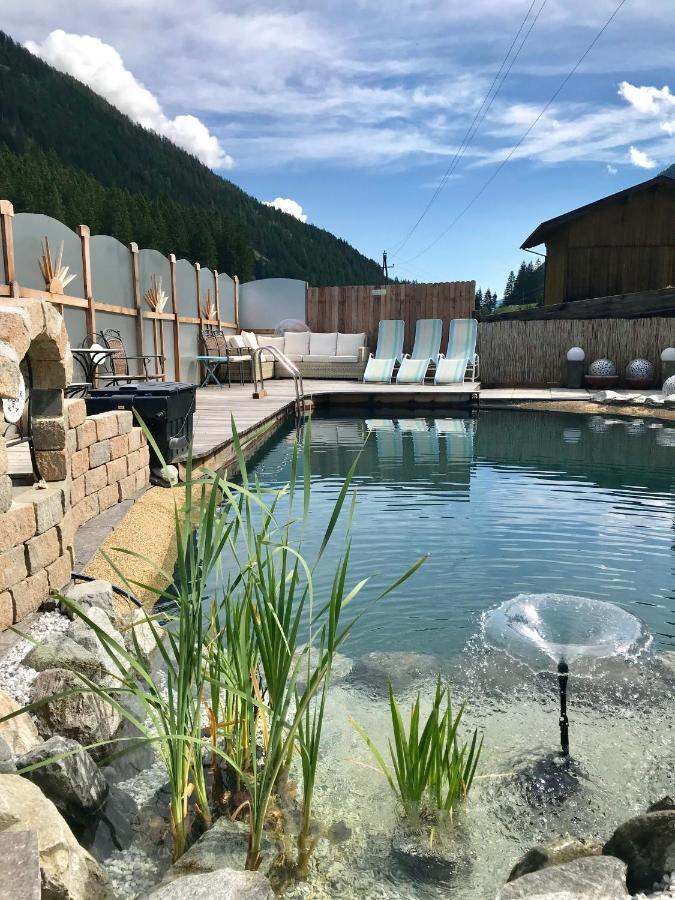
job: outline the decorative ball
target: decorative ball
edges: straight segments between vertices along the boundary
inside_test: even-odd
[[[282,336],[287,332],[307,332],[311,330],[308,325],[299,319],[288,318],[281,321],[275,328],[275,335]]]
[[[626,378],[630,380],[637,380],[652,381],[655,373],[655,369],[653,364],[648,360],[639,358],[631,361],[627,366],[625,372]]]
[[[567,360],[577,362],[585,360],[585,353],[583,349],[575,346],[569,349],[567,353]]]
[[[610,360],[605,358],[601,358],[592,362],[589,368],[589,375],[593,376],[606,377],[616,376],[617,372],[615,363]]]
[[[675,394],[675,374],[666,380],[663,385],[663,392],[666,396],[670,396]]]
[[[661,354],[661,360],[665,362],[666,361],[670,362],[675,361],[675,348],[669,347],[663,350]]]

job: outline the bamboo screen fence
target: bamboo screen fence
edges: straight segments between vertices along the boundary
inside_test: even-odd
[[[392,284],[384,286],[311,287],[306,292],[306,321],[312,331],[319,332],[365,333],[371,350],[375,349],[379,321],[383,319],[402,319],[405,324],[404,352],[410,352],[414,341],[416,320],[426,318],[439,318],[443,320],[442,350],[447,346],[448,324],[450,319],[471,317],[474,305],[475,281],[428,284]]]
[[[481,364],[481,379],[484,386],[495,385],[542,386],[564,384],[566,376],[566,351],[573,346],[579,346],[584,349],[588,363],[602,356],[615,361],[619,375],[633,358],[646,358],[656,365],[657,382],[661,381],[660,356],[662,349],[675,345],[675,318],[649,317],[650,318],[573,320],[563,319],[536,321],[496,321],[480,323],[478,333],[478,348]]]

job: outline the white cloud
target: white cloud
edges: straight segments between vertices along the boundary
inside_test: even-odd
[[[125,66],[122,58],[115,48],[94,36],[68,33],[60,29],[51,32],[43,42],[27,41],[25,45],[27,49],[61,71],[69,74],[86,84],[136,122],[166,137],[214,169],[232,168],[233,160],[223,149],[218,140],[199,119],[191,115],[179,115],[172,119],[165,114],[156,96],[146,89]]]
[[[620,82],[618,93],[641,113],[659,113],[664,105],[675,106],[675,97],[670,91],[669,87],[665,85],[661,89],[651,86],[635,86],[626,81]]]
[[[304,213],[301,205],[291,198],[286,198],[278,197],[271,201],[262,201],[263,204],[274,208],[294,217],[304,223],[307,221],[307,214]]]
[[[629,152],[629,158],[632,164],[639,168],[648,169],[652,169],[656,168],[657,163],[647,155],[648,154],[640,150],[634,146],[631,146]]]
[[[608,165],[606,166],[608,174],[612,175],[616,175],[618,172],[618,168],[610,164],[606,164]]]

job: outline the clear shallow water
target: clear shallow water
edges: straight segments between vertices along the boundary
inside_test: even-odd
[[[564,414],[485,410],[476,420],[334,416],[317,416],[313,423],[311,528],[305,536],[304,553],[312,560],[344,476],[366,441],[354,483],[358,489],[350,582],[374,575],[365,600],[427,551],[431,558],[398,592],[368,613],[343,648],[347,657],[329,692],[315,796],[314,814],[323,830],[343,822],[341,843],[319,840],[308,881],[289,888],[286,900],[407,900],[450,897],[454,900],[492,900],[519,856],[536,843],[568,833],[605,842],[619,823],[675,789],[673,757],[675,742],[675,531],[674,527],[675,427]],[[426,714],[437,671],[448,681],[455,701],[467,700],[466,728],[478,727],[486,739],[479,772],[460,826],[470,865],[448,884],[411,878],[391,854],[391,840],[399,813],[395,799],[351,721],[357,721],[384,752],[391,734],[385,677],[393,677],[403,710],[419,689]],[[641,620],[648,649],[638,654],[572,663],[569,686],[570,750],[581,771],[577,791],[556,798],[554,791],[540,795],[532,768],[558,748],[558,710],[554,663],[543,667],[513,645],[504,650],[484,640],[485,615],[520,594],[564,594],[612,603]],[[288,480],[294,434],[287,429],[266,445],[249,465],[266,487],[281,487]],[[575,644],[598,643],[605,632],[596,618],[586,631],[574,620],[562,628]],[[120,853],[138,891],[143,865]],[[335,559],[317,574],[318,593],[327,590]],[[611,619],[623,640],[626,619]],[[557,636],[540,628],[540,636],[557,645]],[[154,861],[157,848],[151,843],[146,857]],[[120,885],[119,897],[134,897]]]
[[[304,538],[304,554],[312,560],[344,477],[362,450],[354,482],[358,497],[352,528],[351,581],[371,577],[362,603],[426,552],[430,557],[415,576],[374,610],[350,638],[348,651],[351,656],[374,650],[426,651],[453,660],[480,626],[482,613],[522,593],[561,593],[613,602],[643,620],[658,650],[675,647],[675,497],[675,426],[651,427],[642,422],[541,412],[484,410],[476,419],[455,418],[319,416],[312,423],[312,487],[311,528]],[[263,448],[250,466],[265,487],[280,487],[288,481],[294,432],[288,429]],[[335,556],[318,570],[317,590],[328,590]]]

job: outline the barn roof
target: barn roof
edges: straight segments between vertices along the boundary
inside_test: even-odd
[[[521,249],[527,249],[542,244],[562,225],[573,219],[579,218],[603,204],[612,202],[645,190],[661,186],[675,190],[675,177],[662,173],[653,178],[570,211],[552,219],[542,222],[521,245]]]

